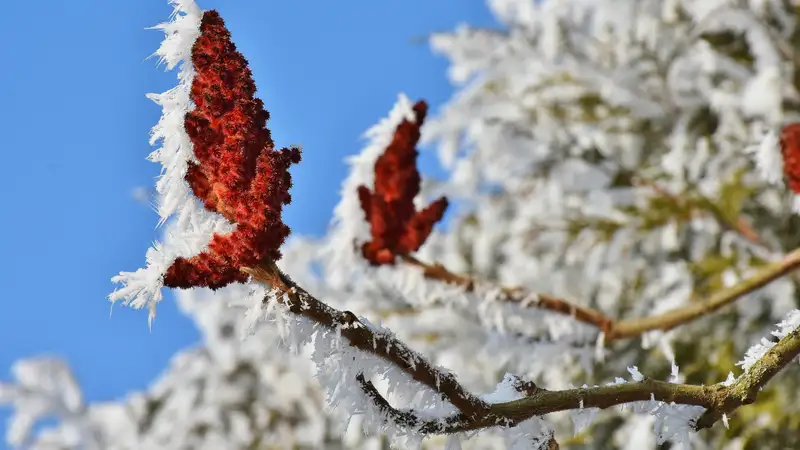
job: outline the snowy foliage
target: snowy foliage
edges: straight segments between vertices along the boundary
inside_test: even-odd
[[[480,281],[470,288],[430,279],[414,264],[369,266],[358,251],[370,234],[355,189],[374,182],[374,164],[402,119],[413,120],[411,101],[401,94],[388,116],[367,131],[365,148],[348,159],[350,166],[328,233],[319,239],[296,237],[285,244],[279,266],[307,291],[337,310],[354,312],[372,333],[406,342],[403,355],[414,364],[428,360],[442,376],[450,373],[485,402],[500,403],[525,398],[515,383],[527,379],[550,392],[580,386],[615,386],[650,379],[698,385],[734,385],[777,341],[764,338],[777,322],[773,337],[784,339],[800,326],[795,275],[789,274],[748,292],[727,307],[675,328],[608,342],[602,329],[539,306],[541,299],[533,293],[515,302],[502,301],[502,286],[518,286],[622,318],[647,317],[692,305],[740,282],[799,246],[795,195],[785,187],[778,135],[782,126],[799,119],[800,87],[795,50],[800,34],[798,5],[778,0],[489,0],[488,5],[504,27],[500,30],[462,27],[431,37],[432,48],[451,60],[450,77],[458,92],[421,130],[449,176],[435,185],[457,205],[446,226],[439,226],[415,257]],[[178,354],[151,387],[111,403],[85,404],[71,370],[58,360],[35,358],[18,362],[11,381],[0,385],[0,403],[14,408],[6,440],[12,446],[39,449],[132,449],[377,448],[390,444],[403,448],[490,449],[548,448],[554,435],[563,449],[654,449],[667,440],[687,448],[751,449],[800,447],[796,432],[800,386],[797,363],[765,387],[757,402],[721,419],[724,423],[696,434],[693,427],[706,408],[651,399],[603,410],[589,406],[527,419],[513,426],[427,437],[393,419],[354,380],[361,374],[397,409],[442,422],[457,409],[388,361],[349,346],[338,328],[327,328],[292,313],[269,288],[252,282],[216,290],[197,289],[177,292],[179,304],[202,330],[203,342]],[[136,308],[148,307],[151,319],[161,298],[162,274],[175,258],[203,251],[213,233],[230,231],[232,223],[203,209],[184,180],[194,149],[183,127],[193,74],[190,55],[202,12],[191,0],[174,0],[173,20],[157,27],[167,35],[156,55],[179,75],[177,88],[150,96],[164,111],[151,136],[161,147],[149,156],[164,167],[156,186],[165,239],[147,252],[146,267],[114,278],[124,285],[110,297]],[[425,188],[415,201],[427,205],[434,194]],[[57,417],[56,424],[32,428],[40,420]]]

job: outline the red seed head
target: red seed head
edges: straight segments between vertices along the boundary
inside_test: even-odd
[[[195,286],[221,287],[232,282],[244,282],[247,277],[238,269],[254,266],[265,260],[278,260],[281,256],[279,248],[291,231],[281,220],[282,206],[290,202],[291,177],[288,171],[290,165],[300,162],[300,150],[294,147],[275,150],[269,129],[265,127],[269,114],[255,95],[256,89],[247,61],[236,49],[222,19],[215,10],[204,12],[200,27],[200,34],[192,49],[192,61],[196,72],[191,88],[191,98],[197,107],[186,115],[184,123],[186,131],[193,143],[195,155],[199,163],[189,163],[186,179],[195,195],[203,201],[206,209],[219,213],[238,226],[231,234],[214,235],[208,250],[191,258],[178,258],[165,274],[165,286],[185,288]]]
[[[782,130],[780,138],[782,155],[785,175],[788,187],[796,194],[800,194],[800,123],[795,123],[787,126]]]
[[[435,223],[441,219],[447,207],[447,199],[442,197],[421,211],[416,211],[413,201],[420,190],[420,176],[416,164],[418,153],[416,146],[420,137],[420,128],[427,113],[427,104],[423,101],[419,101],[413,106],[416,122],[404,120],[397,126],[392,141],[375,163],[375,175],[374,192],[365,186],[359,186],[358,193],[361,206],[371,226],[372,240],[362,246],[362,254],[372,265],[393,264],[396,256],[418,250],[430,234]]]

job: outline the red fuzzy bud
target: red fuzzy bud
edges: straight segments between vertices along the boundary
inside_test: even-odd
[[[191,88],[191,99],[197,107],[185,116],[185,128],[194,145],[194,152],[199,164],[190,163],[186,178],[194,194],[203,201],[206,209],[221,214],[236,225],[235,231],[225,235],[215,234],[207,251],[190,258],[178,258],[167,271],[164,282],[166,286],[184,288],[199,286],[218,288],[233,282],[244,282],[248,278],[238,269],[255,266],[265,260],[277,261],[281,256],[279,248],[291,231],[281,220],[282,206],[290,202],[291,177],[288,172],[290,165],[300,162],[300,150],[294,147],[276,150],[266,123],[269,117],[261,101],[254,96],[256,89],[247,61],[236,49],[220,15],[214,10],[204,13],[200,27],[201,33],[192,49],[192,62],[196,72]]]
[[[789,189],[796,194],[800,194],[800,124],[797,123],[788,125],[782,130],[780,138],[784,172]]]
[[[420,129],[427,112],[427,105],[423,100],[414,104],[415,122],[404,120],[397,127],[391,143],[375,163],[375,178],[374,193],[365,186],[359,186],[358,193],[361,207],[371,226],[372,240],[362,246],[362,254],[372,265],[393,264],[396,256],[413,252],[419,249],[431,233],[433,227],[443,216],[448,204],[447,199],[442,197],[421,211],[416,211],[413,201],[420,190],[420,177],[416,163],[418,153],[416,146],[420,137]]]

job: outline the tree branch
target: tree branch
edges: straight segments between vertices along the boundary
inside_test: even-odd
[[[571,316],[577,320],[599,328],[605,335],[605,342],[635,337],[649,331],[660,330],[666,331],[692,321],[717,310],[787,274],[800,267],[800,248],[785,255],[781,260],[762,267],[752,276],[703,300],[658,315],[640,318],[621,320],[613,319],[596,310],[574,304],[566,300],[541,294],[536,294],[519,287],[500,287],[500,301],[541,308]],[[401,255],[402,261],[421,268],[425,277],[464,287],[468,291],[473,291],[478,283],[470,277],[452,273],[443,266],[438,264],[433,265],[423,262],[411,255]]]
[[[729,387],[719,384],[708,386],[670,383],[648,379],[636,382],[597,387],[550,391],[520,380],[516,387],[526,398],[504,403],[488,404],[466,390],[452,374],[440,371],[392,335],[376,333],[358,320],[352,312],[335,310],[314,297],[281,272],[273,262],[258,267],[241,269],[256,281],[263,282],[285,294],[289,300],[286,304],[292,313],[300,315],[328,328],[338,328],[352,346],[382,358],[398,367],[414,379],[437,392],[459,409],[459,413],[444,418],[424,420],[415,411],[400,411],[393,407],[361,373],[356,378],[363,391],[388,418],[398,426],[425,434],[444,434],[469,431],[498,426],[504,427],[513,426],[533,417],[564,410],[587,408],[604,408],[633,402],[654,400],[663,402],[705,407],[706,411],[696,422],[695,429],[709,428],[724,415],[755,401],[758,393],[770,380],[800,354],[800,330],[795,330],[779,341],[743,375]],[[738,288],[738,295],[762,285],[797,264],[800,257],[800,249],[788,255],[782,262],[764,270]]]
[[[727,387],[720,384],[704,386],[671,383],[647,379],[639,382],[600,387],[553,391],[541,390],[531,397],[511,402],[492,405],[492,411],[496,414],[514,420],[522,420],[534,416],[569,409],[593,407],[603,409],[613,406],[631,402],[653,400],[706,407],[707,411],[698,419],[695,429],[709,428],[725,414],[730,413],[742,406],[755,402],[757,394],[769,381],[800,354],[800,329],[796,329],[777,343],[744,374],[734,383]]]
[[[520,287],[500,287],[500,296],[499,300],[511,303],[517,303],[523,306],[532,306],[571,316],[577,320],[597,327],[604,331],[613,323],[613,319],[596,310],[578,305],[563,299],[542,294],[533,293]],[[423,270],[423,275],[428,278],[460,286],[471,292],[475,290],[478,282],[470,277],[452,273],[440,264],[430,265],[410,255],[401,255],[402,260]]]
[[[603,409],[628,403],[653,400],[676,404],[701,406],[708,410],[696,421],[695,430],[709,428],[725,414],[729,414],[740,407],[755,402],[757,394],[770,380],[800,354],[800,330],[795,330],[780,341],[731,386],[717,384],[708,386],[700,385],[678,384],[648,379],[636,382],[606,386],[553,391],[538,388],[535,393],[521,400],[491,405],[492,415],[474,420],[469,420],[460,414],[441,420],[423,421],[415,417],[412,423],[422,432],[456,433],[503,425],[496,420],[501,417],[511,426],[532,417],[570,409],[593,408]],[[405,415],[413,413],[396,412]]]
[[[733,286],[722,290],[702,301],[690,304],[659,315],[636,319],[623,320],[614,324],[611,330],[611,339],[630,338],[652,330],[662,330],[666,331],[699,318],[717,310],[787,274],[800,267],[800,248],[785,255],[781,260],[769,264],[759,269],[755,274]]]

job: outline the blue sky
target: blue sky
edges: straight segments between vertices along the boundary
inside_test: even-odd
[[[157,215],[131,197],[136,186],[151,186],[159,166],[147,161],[149,128],[158,120],[160,108],[145,98],[146,92],[161,92],[175,85],[175,74],[156,67],[154,59],[146,59],[157,47],[164,34],[143,29],[166,19],[171,10],[165,0],[42,0],[4,3],[4,25],[0,29],[0,133],[2,137],[4,201],[0,232],[5,238],[0,268],[3,309],[0,320],[0,379],[7,380],[12,362],[23,357],[46,354],[62,357],[72,365],[89,401],[109,400],[148,386],[176,351],[197,342],[198,336],[193,324],[180,314],[171,298],[162,303],[151,334],[147,327],[147,312],[117,307],[110,318],[106,295],[115,288],[108,279],[121,270],[133,270],[143,265],[145,250],[157,236]],[[240,50],[249,59],[261,97],[273,116],[269,124],[278,145],[303,143],[304,162],[294,170],[293,203],[284,216],[296,234],[323,234],[346,172],[342,158],[361,149],[360,134],[390,109],[399,91],[430,101],[434,112],[453,92],[446,79],[446,60],[432,54],[428,46],[413,40],[431,32],[451,30],[459,23],[495,26],[482,0],[329,1],[199,0],[201,8],[220,10]],[[434,169],[431,159],[422,168]]]

